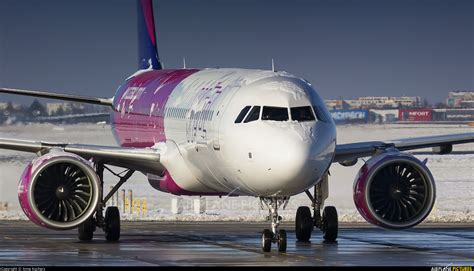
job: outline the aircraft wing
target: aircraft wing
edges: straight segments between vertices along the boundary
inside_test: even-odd
[[[32,141],[12,139],[0,138],[0,149],[5,149],[42,154],[46,153],[53,149],[57,149],[76,154],[86,159],[92,159],[97,162],[154,174],[160,175],[164,168],[160,162],[160,155],[159,150],[148,148],[142,149],[108,146],[80,144],[55,143]]]
[[[19,95],[37,97],[41,98],[56,99],[69,101],[74,102],[86,103],[100,105],[108,106],[113,107],[113,98],[107,98],[91,97],[74,95],[58,93],[48,92],[44,91],[28,90],[8,88],[0,88],[0,93]]]
[[[333,162],[340,162],[349,161],[363,157],[371,156],[377,153],[377,151],[383,150],[389,148],[395,148],[401,151],[411,150],[432,147],[445,148],[449,153],[452,148],[452,145],[474,142],[474,133],[464,133],[460,134],[456,134],[432,136],[408,138],[395,140],[383,141],[357,142],[358,143],[340,144],[336,145],[335,157]],[[441,148],[436,151],[441,152]]]

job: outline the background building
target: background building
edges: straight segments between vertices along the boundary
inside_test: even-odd
[[[453,108],[474,108],[474,91],[452,91],[448,93],[448,97],[446,101],[447,106]]]
[[[348,103],[355,107],[362,108],[389,108],[412,107],[417,107],[421,106],[421,97],[415,96],[405,96],[397,97],[381,96],[379,97],[375,96],[369,96],[365,97],[361,97]]]
[[[346,102],[345,100],[339,99],[337,100],[325,100],[326,105],[329,110],[343,109],[347,109],[351,108],[351,105]]]
[[[403,96],[399,97],[379,96],[368,96],[366,97],[362,97],[355,99],[326,100],[326,105],[330,110],[337,109],[383,109],[406,108],[416,108],[422,106],[422,101],[421,97],[417,96]]]
[[[46,110],[48,115],[51,116],[55,115],[74,114],[79,114],[84,113],[85,109],[85,105],[83,104],[67,102],[58,102],[54,103],[47,103],[46,106]]]

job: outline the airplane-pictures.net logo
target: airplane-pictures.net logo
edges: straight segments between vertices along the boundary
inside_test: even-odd
[[[432,266],[431,271],[473,271],[473,267],[471,266],[447,266],[445,267],[433,267]]]

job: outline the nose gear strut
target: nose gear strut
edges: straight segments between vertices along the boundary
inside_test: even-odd
[[[269,214],[267,220],[271,220],[271,230],[265,229],[262,234],[262,248],[264,252],[271,252],[271,243],[276,243],[278,247],[278,252],[286,252],[287,242],[287,238],[286,231],[282,229],[279,229],[280,222],[282,219],[282,217],[278,215],[278,208],[282,207],[284,210],[289,201],[289,197],[260,197],[261,203],[265,204],[269,210]]]

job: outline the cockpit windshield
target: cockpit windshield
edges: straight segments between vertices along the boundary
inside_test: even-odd
[[[251,106],[247,106],[242,109],[242,110],[239,114],[234,122],[234,123],[238,123],[242,122],[242,121],[248,112],[250,110]]]
[[[263,107],[262,120],[282,121],[288,121],[289,119],[288,112],[288,108],[282,107],[275,107],[265,106]]]
[[[313,106],[314,111],[318,120],[325,122],[331,122],[332,117],[326,113],[328,111],[324,111],[320,106]]]
[[[316,119],[315,118],[310,106],[305,106],[301,107],[293,107],[290,109],[291,113],[291,117],[293,121],[303,122],[308,121],[313,121]]]
[[[290,110],[291,116],[291,121],[302,122],[320,120],[320,113],[317,107],[314,108],[315,112],[313,112],[312,106],[305,106],[288,108],[284,107],[263,106],[263,111],[261,106],[249,106],[244,107],[239,114],[233,123],[246,123],[259,120],[260,118],[260,111],[262,111],[261,119],[261,120],[266,121],[290,121],[290,116],[288,110]]]
[[[254,106],[244,121],[244,123],[248,123],[249,122],[258,120],[260,115],[260,106]]]

